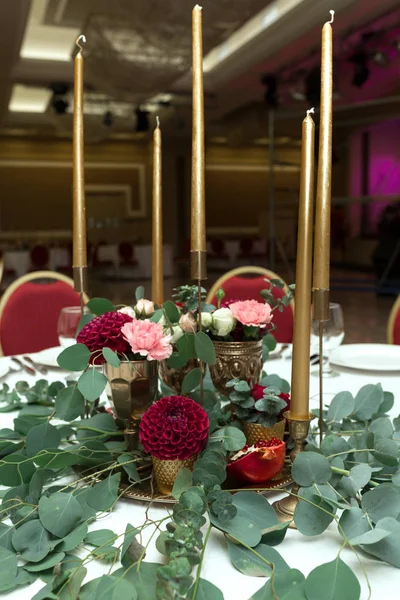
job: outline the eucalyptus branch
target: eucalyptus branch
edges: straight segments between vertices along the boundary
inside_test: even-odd
[[[200,576],[204,558],[205,551],[212,528],[212,524],[210,522],[204,539],[203,546],[200,556],[200,560],[199,564],[197,568],[195,581],[194,586],[193,594],[191,600],[195,600],[197,593],[200,580]]]

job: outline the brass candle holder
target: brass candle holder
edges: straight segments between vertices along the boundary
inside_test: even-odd
[[[283,416],[285,417],[289,425],[289,433],[294,443],[294,447],[290,454],[290,459],[292,463],[298,454],[303,451],[304,443],[309,432],[310,422],[315,418],[315,414],[309,413],[308,419],[300,420],[290,418],[290,411],[286,411]],[[277,501],[273,504],[274,509],[280,522],[284,522],[291,521],[289,527],[296,530],[296,526],[293,519],[298,500],[297,496],[289,495],[281,500]],[[292,488],[292,493],[298,494],[299,486],[295,483]]]

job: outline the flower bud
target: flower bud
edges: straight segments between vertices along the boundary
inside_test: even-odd
[[[133,319],[136,319],[136,314],[134,309],[130,306],[125,306],[117,311],[120,313],[125,314],[129,316]]]
[[[154,312],[154,303],[151,301],[144,299],[140,299],[137,303],[135,307],[135,310],[138,315],[147,317],[151,316]]]
[[[180,325],[172,326],[173,332],[170,342],[171,344],[175,344],[184,334],[184,332],[181,327]]]
[[[202,329],[206,329],[205,330],[209,329],[212,325],[213,317],[212,319],[212,314],[208,312],[202,312],[201,315],[201,321]]]
[[[197,330],[197,323],[192,313],[188,312],[188,313],[182,315],[179,320],[179,324],[182,329],[185,333],[195,333]]]

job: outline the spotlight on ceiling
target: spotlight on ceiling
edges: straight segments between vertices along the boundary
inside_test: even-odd
[[[353,54],[348,61],[354,64],[354,71],[352,81],[352,85],[356,87],[361,88],[367,81],[369,79],[370,71],[368,64],[368,55],[364,50],[360,49]]]
[[[320,102],[321,90],[321,71],[319,66],[314,66],[309,72],[306,77],[305,82],[305,94],[307,102],[311,107],[319,106]]]
[[[57,115],[63,115],[66,113],[69,106],[69,102],[63,98],[55,96],[52,101],[52,106],[54,110]]]
[[[138,107],[135,112],[136,116],[136,132],[145,132],[149,131],[150,125],[149,126],[148,112]]]
[[[109,109],[104,115],[103,121],[103,125],[106,127],[110,127],[113,125],[114,121],[114,116],[113,114]]]
[[[261,82],[266,88],[264,95],[264,98],[269,108],[278,108],[278,94],[277,96],[278,79],[275,75],[271,74],[264,74],[261,79]]]

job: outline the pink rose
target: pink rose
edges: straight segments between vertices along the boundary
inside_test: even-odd
[[[138,354],[150,360],[162,360],[168,358],[172,353],[173,349],[170,341],[172,336],[163,334],[163,328],[161,324],[144,320],[135,320],[122,327],[121,331],[124,338],[129,344],[133,353]]]
[[[262,327],[270,323],[273,317],[271,307],[267,304],[261,303],[255,300],[246,300],[232,303],[229,307],[233,315],[238,321],[244,325],[249,326]]]

